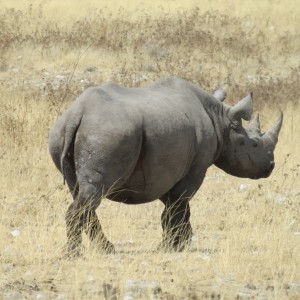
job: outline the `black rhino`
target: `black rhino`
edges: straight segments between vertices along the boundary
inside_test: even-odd
[[[131,204],[142,204],[159,199],[166,205],[162,215],[163,240],[161,245],[167,249],[181,250],[190,242],[192,235],[189,201],[202,184],[207,169],[214,164],[226,172],[235,176],[255,179],[269,177],[274,167],[274,151],[283,120],[282,113],[273,127],[266,134],[261,133],[258,115],[253,118],[246,127],[242,127],[242,119],[249,121],[253,110],[252,93],[232,107],[223,103],[225,93],[220,89],[211,95],[192,83],[178,78],[164,78],[148,86],[135,88],[127,88],[112,83],[86,89],[57,121],[50,133],[49,146],[52,159],[66,181],[74,199],[66,214],[67,246],[69,253],[79,253],[83,229],[87,233],[91,241],[97,242],[108,252],[114,251],[113,244],[106,239],[95,211],[99,205],[103,196],[111,200]]]

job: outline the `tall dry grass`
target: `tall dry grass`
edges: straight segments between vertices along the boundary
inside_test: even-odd
[[[88,0],[85,6],[76,2],[59,2],[55,0],[40,2],[0,1],[0,87],[1,91],[0,136],[0,187],[0,292],[3,299],[37,298],[84,299],[199,299],[207,298],[216,299],[250,298],[259,299],[300,299],[300,276],[299,145],[299,110],[300,63],[299,59],[300,37],[297,1],[290,1],[288,6],[282,2],[248,1],[242,6],[236,1],[197,1],[198,9],[192,0],[182,3],[165,1],[160,5],[141,5],[139,1],[129,1],[124,9],[117,0],[108,5]],[[227,89],[229,103],[233,103],[253,89],[255,108],[260,112],[263,130],[271,126],[280,110],[284,111],[284,122],[276,152],[276,168],[268,179],[256,181],[234,178],[212,166],[202,187],[192,201],[192,223],[195,235],[190,250],[182,253],[159,253],[154,250],[161,239],[160,216],[163,207],[160,202],[137,206],[128,206],[104,200],[98,212],[106,234],[115,244],[117,253],[113,255],[99,255],[84,242],[86,248],[83,258],[73,261],[62,259],[62,247],[66,241],[64,215],[71,198],[48,154],[47,138],[49,130],[57,117],[86,86],[112,80],[128,86],[139,86],[165,75],[184,77],[212,91],[221,84]]]

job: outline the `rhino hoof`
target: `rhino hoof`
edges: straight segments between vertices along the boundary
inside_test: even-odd
[[[162,242],[158,245],[157,250],[158,251],[162,251],[166,253],[173,252],[181,252],[187,249],[190,243],[187,242],[183,242],[178,244],[174,244],[165,242]]]
[[[162,242],[160,243],[158,247],[158,251],[171,252],[181,252],[185,250],[189,247],[191,243],[191,239],[190,236],[189,236],[184,239],[181,239],[177,237],[169,238],[164,238]]]
[[[115,249],[114,245],[110,242],[108,241],[106,242],[102,245],[104,253],[109,254],[115,254],[116,250],[115,252]]]
[[[61,259],[75,259],[81,257],[82,257],[83,253],[83,249],[84,251],[82,244],[81,246],[71,245],[66,245],[63,249]]]
[[[115,248],[113,244],[105,238],[103,238],[99,239],[93,240],[91,245],[93,250],[94,250],[98,253],[103,254],[114,254],[115,252]]]

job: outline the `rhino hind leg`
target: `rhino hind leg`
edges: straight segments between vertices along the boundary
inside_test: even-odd
[[[162,248],[167,251],[172,250],[179,251],[183,251],[185,247],[189,245],[191,241],[192,233],[192,228],[189,220],[190,218],[190,209],[188,201],[190,199],[175,199],[169,194],[161,199],[165,206],[164,210],[162,214],[161,219],[163,231],[163,240],[159,248]]]
[[[102,230],[102,228],[98,218],[96,214],[95,210],[90,210],[88,215],[86,224],[87,224],[84,229],[90,240],[90,241],[94,243],[94,245],[100,245],[103,250],[107,253],[114,253],[115,251],[113,244],[106,238]]]
[[[95,186],[95,185],[87,182],[79,183],[79,191],[78,195],[68,209],[66,215],[67,239],[67,250],[69,255],[76,256],[81,254],[82,234],[84,230],[86,232],[91,242],[100,246],[106,252],[114,252],[114,247],[111,242],[108,241],[103,232],[98,218],[95,211],[100,204],[102,195],[99,191],[103,191]]]

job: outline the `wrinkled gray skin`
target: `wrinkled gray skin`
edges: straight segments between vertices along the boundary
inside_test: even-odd
[[[189,219],[190,215],[189,201],[202,184],[207,169],[214,164],[233,176],[255,179],[269,177],[274,167],[274,152],[282,122],[282,113],[273,128],[265,134],[261,134],[257,115],[246,127],[242,127],[242,119],[249,120],[253,109],[251,94],[232,107],[223,103],[226,94],[220,89],[212,96],[190,82],[176,78],[165,78],[145,87],[127,88],[112,84],[88,88],[64,113],[58,120],[50,133],[49,146],[51,155],[56,166],[63,175],[75,200],[68,209],[66,216],[68,251],[73,254],[79,252],[83,229],[88,234],[89,238],[108,252],[114,251],[114,247],[103,234],[99,220],[95,212],[103,196],[114,201],[130,204],[137,204],[150,202],[159,198],[165,206],[162,216],[163,240],[161,246],[167,249],[181,250],[191,241],[192,231]]]

